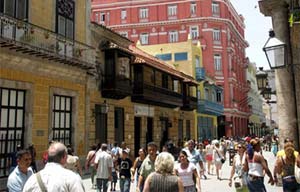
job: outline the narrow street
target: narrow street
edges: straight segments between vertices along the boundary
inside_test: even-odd
[[[222,179],[221,181],[217,180],[217,179],[216,175],[207,175],[207,180],[203,180],[202,178],[201,182],[202,192],[220,192],[220,191],[224,192],[228,192],[235,191],[234,187],[230,188],[228,185],[230,174],[231,166],[229,166],[229,162],[227,157],[227,161],[224,164],[222,170]],[[275,158],[271,152],[264,151],[264,155],[268,162],[269,167],[272,173],[275,161]],[[269,184],[267,184],[268,178],[266,175],[265,180],[265,185],[267,189],[268,192],[280,192],[282,191],[282,187],[272,186]],[[83,180],[85,188],[87,192],[92,192],[97,190],[92,189],[90,178],[91,177],[88,177]],[[131,192],[134,192],[134,187],[131,186]],[[117,183],[117,192],[119,191],[119,187]]]

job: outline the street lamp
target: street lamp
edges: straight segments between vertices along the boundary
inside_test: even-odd
[[[107,114],[109,110],[109,106],[107,102],[106,101],[105,99],[104,101],[100,106],[101,110],[100,108],[101,112],[101,113],[106,114]]]
[[[263,69],[263,67],[259,67],[259,71],[256,74],[257,83],[258,89],[262,91],[263,90],[264,90],[267,84],[267,79],[268,75]]]
[[[270,30],[269,33],[269,37],[263,48],[264,53],[265,52],[267,59],[269,65],[271,69],[274,69],[281,68],[285,67],[287,62],[286,51],[286,44],[281,41],[275,37],[275,34],[273,30]]]

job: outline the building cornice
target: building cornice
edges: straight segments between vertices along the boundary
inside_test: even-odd
[[[119,25],[111,25],[107,27],[117,30],[127,28],[143,28],[151,26],[155,26],[159,25],[162,26],[178,24],[194,22],[219,22],[228,24],[231,28],[231,29],[244,45],[246,47],[250,46],[249,45],[247,41],[242,36],[238,31],[231,20],[222,18],[214,17],[195,17],[193,18],[189,18],[174,20],[157,21],[144,23],[123,24]]]
[[[272,12],[276,11],[277,10],[282,10],[283,7],[287,8],[290,5],[284,0],[261,0],[257,3],[259,3],[260,12],[264,14],[266,16],[272,16]]]

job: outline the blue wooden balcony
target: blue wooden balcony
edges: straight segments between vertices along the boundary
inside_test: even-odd
[[[200,113],[208,114],[210,115],[214,115],[218,116],[223,115],[224,109],[224,108],[223,104],[215,102],[214,102],[207,100],[202,99],[198,100],[198,108],[197,112]]]
[[[202,67],[196,67],[195,69],[196,75],[196,79],[197,81],[201,81],[205,80],[205,69]]]

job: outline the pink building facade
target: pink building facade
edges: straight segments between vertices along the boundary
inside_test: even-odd
[[[218,118],[218,124],[224,127],[225,136],[243,136],[249,133],[248,128],[248,121],[250,114],[250,106],[248,106],[248,98],[247,94],[250,87],[247,81],[246,74],[247,63],[249,62],[245,55],[245,48],[249,46],[245,39],[244,34],[245,25],[243,17],[236,12],[229,0],[207,0],[203,1],[181,0],[151,0],[145,1],[139,0],[135,1],[127,0],[92,0],[92,12],[91,19],[97,23],[102,24],[116,31],[130,39],[136,43],[139,40],[142,45],[148,45],[170,43],[177,42],[186,41],[189,34],[196,44],[199,39],[201,43],[203,57],[202,61],[207,75],[215,80],[218,85],[223,87],[223,91],[224,115]]]

